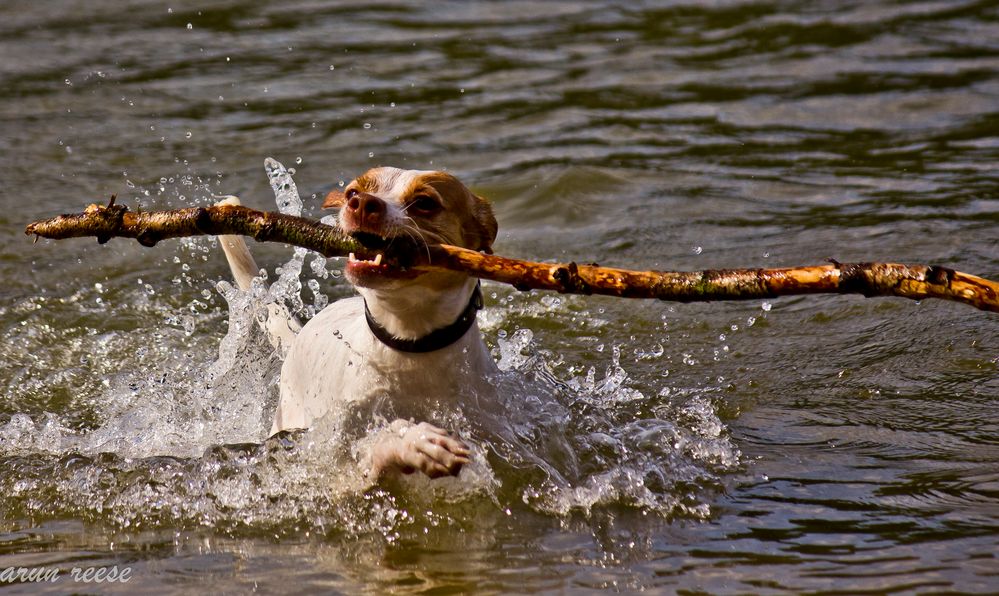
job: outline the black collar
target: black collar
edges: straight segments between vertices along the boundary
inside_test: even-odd
[[[469,330],[476,320],[477,311],[483,307],[483,300],[480,282],[474,290],[465,309],[454,322],[444,327],[437,329],[422,337],[415,339],[401,339],[394,336],[374,319],[365,301],[365,317],[370,330],[381,343],[395,350],[411,353],[425,353],[435,351],[446,347],[456,342]]]

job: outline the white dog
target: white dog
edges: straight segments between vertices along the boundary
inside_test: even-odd
[[[458,179],[446,173],[381,167],[370,170],[339,191],[330,192],[322,207],[340,208],[339,227],[371,251],[379,251],[372,261],[348,258],[345,274],[361,296],[334,302],[299,330],[280,307],[271,306],[268,330],[273,340],[288,347],[280,379],[280,399],[271,432],[308,427],[339,405],[367,400],[389,400],[396,412],[426,412],[418,406],[429,403],[448,404],[457,394],[489,390],[486,377],[497,370],[476,325],[476,312],[483,305],[478,280],[456,272],[419,273],[396,266],[400,251],[417,249],[425,244],[444,243],[489,252],[498,227],[489,203],[468,190]],[[399,418],[374,438],[365,473],[372,479],[394,471],[405,473],[420,471],[433,478],[457,474],[468,460],[469,448],[456,435],[424,421],[410,422]],[[220,240],[238,285],[245,290],[259,271],[241,236],[221,236]]]

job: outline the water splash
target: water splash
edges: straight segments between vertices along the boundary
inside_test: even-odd
[[[497,339],[501,375],[495,379],[504,408],[503,415],[514,421],[519,444],[542,460],[548,478],[528,482],[520,487],[522,501],[539,511],[562,516],[578,511],[588,515],[598,506],[623,505],[665,515],[681,514],[705,519],[711,513],[707,496],[721,489],[722,475],[739,467],[742,455],[726,434],[724,425],[704,392],[668,392],[671,398],[646,394],[630,386],[630,378],[620,362],[621,346],[612,347],[612,360],[601,378],[592,366],[583,373],[563,380],[556,379],[549,362],[533,341],[533,332],[522,328],[507,339]]]
[[[459,479],[430,480],[414,475],[380,489],[368,488],[359,472],[363,438],[388,422],[378,411],[340,412],[367,422],[349,426],[330,416],[308,431],[266,438],[278,394],[280,358],[259,328],[276,304],[306,320],[329,303],[318,279],[338,278],[321,257],[310,260],[309,305],[301,298],[306,251],[297,248],[269,286],[266,271],[244,293],[225,280],[215,288],[228,305],[228,329],[215,356],[203,349],[192,353],[156,346],[143,347],[135,370],[106,375],[97,414],[101,421],[92,428],[75,428],[57,415],[14,415],[0,430],[0,454],[9,473],[0,482],[8,515],[35,516],[71,514],[132,528],[162,525],[207,526],[229,531],[376,533],[391,541],[407,526],[461,520],[461,507],[471,507],[477,520],[484,511],[505,512],[523,507],[543,516],[591,515],[604,507],[626,507],[663,516],[707,517],[723,476],[740,466],[740,453],[730,440],[707,392],[664,387],[658,392],[636,387],[621,361],[622,345],[610,345],[611,360],[601,375],[595,366],[572,368],[556,374],[565,357],[538,348],[531,329],[502,333],[503,320],[518,306],[508,302],[482,312],[482,326],[494,341],[499,371],[491,381],[496,396],[477,396],[457,406],[437,406],[432,418],[462,431],[473,448],[472,460]],[[524,310],[596,331],[608,323],[604,318],[579,309],[577,303],[557,296],[527,301]],[[289,170],[270,158],[264,165],[282,213],[301,214],[302,202]],[[197,321],[193,312],[177,323],[186,342],[196,340],[184,321]],[[646,359],[661,357],[665,347],[658,343]],[[117,349],[111,340],[102,354],[110,359]],[[145,301],[154,298],[140,284],[137,294]],[[106,287],[90,290],[105,298]]]
[[[301,216],[303,208],[303,202],[299,194],[291,173],[278,161],[268,157],[265,161],[264,167],[273,191],[278,208],[280,212],[288,215]]]

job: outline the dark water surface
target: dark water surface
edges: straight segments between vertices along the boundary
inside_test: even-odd
[[[25,223],[117,194],[120,201],[147,209],[207,204],[212,194],[235,193],[254,208],[275,208],[262,163],[270,155],[292,168],[309,216],[321,216],[314,197],[376,164],[449,169],[494,202],[501,228],[497,253],[534,259],[573,259],[642,268],[689,269],[817,264],[827,259],[929,262],[999,279],[999,6],[992,2],[441,2],[61,1],[0,3],[0,156],[3,162],[0,255],[0,568],[45,566],[66,571],[58,583],[6,587],[27,592],[87,589],[65,576],[72,567],[129,566],[131,582],[98,589],[144,593],[330,590],[536,592],[599,589],[724,593],[998,592],[999,578],[999,319],[959,304],[845,296],[693,305],[527,294],[489,283],[482,328],[503,365],[507,406],[533,412],[518,421],[526,446],[539,445],[562,428],[568,449],[551,465],[578,468],[561,486],[491,454],[471,495],[392,487],[344,495],[318,433],[265,442],[278,362],[253,334],[251,298],[232,295],[233,313],[215,285],[228,271],[213,240],[172,241],[150,250],[124,241],[29,242],[22,234]],[[351,293],[342,280],[309,255],[303,273],[303,311]],[[290,248],[254,246],[269,269],[288,261]]]

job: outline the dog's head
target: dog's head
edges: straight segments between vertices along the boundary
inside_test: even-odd
[[[335,189],[327,195],[322,207],[340,209],[339,225],[344,232],[378,255],[370,261],[351,259],[345,271],[350,282],[362,287],[387,288],[415,278],[415,273],[395,267],[399,250],[419,250],[422,246],[432,244],[449,244],[480,251],[490,252],[497,233],[497,223],[488,201],[475,195],[455,177],[445,172],[408,170],[377,166],[354,180],[342,190]],[[439,283],[445,283],[449,274],[435,274]]]

